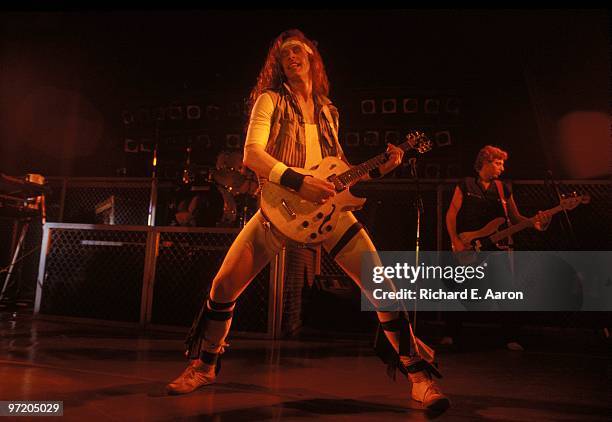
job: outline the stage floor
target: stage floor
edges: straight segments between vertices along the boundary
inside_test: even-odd
[[[513,352],[495,347],[486,340],[486,332],[471,330],[470,347],[461,351],[441,351],[439,355],[444,376],[440,383],[454,405],[443,415],[428,414],[409,398],[409,383],[400,377],[395,383],[386,376],[385,367],[373,353],[368,337],[353,336],[337,340],[313,335],[278,342],[244,339],[233,339],[217,383],[185,396],[165,396],[164,385],[180,373],[186,364],[181,355],[183,335],[176,333],[143,333],[133,330],[33,319],[26,313],[0,313],[0,400],[64,401],[64,420],[83,421],[265,421],[345,420],[350,421],[406,421],[435,419],[457,421],[491,420],[508,421],[608,421],[612,419],[611,357],[609,345],[598,341],[596,333],[533,333],[526,352]],[[19,416],[18,421],[30,419]]]

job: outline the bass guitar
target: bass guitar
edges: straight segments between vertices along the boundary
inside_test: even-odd
[[[493,220],[480,229],[475,231],[463,232],[458,235],[459,239],[466,245],[471,246],[465,251],[455,252],[455,256],[460,263],[464,265],[476,262],[478,260],[477,256],[480,251],[508,249],[501,243],[514,234],[519,232],[527,228],[535,226],[536,216],[535,216],[503,229],[499,231],[499,227],[507,220],[502,216]],[[542,212],[550,217],[563,210],[571,210],[582,204],[590,203],[590,196],[587,194],[579,195],[575,194],[562,198],[559,205]]]

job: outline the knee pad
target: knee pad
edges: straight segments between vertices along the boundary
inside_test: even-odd
[[[208,295],[204,303],[193,322],[191,328],[185,341],[186,348],[185,355],[190,359],[195,359],[200,357],[200,352],[204,338],[204,331],[206,326],[206,322],[211,321],[225,322],[231,319],[236,301],[227,302],[226,303],[213,301]],[[219,346],[223,347],[223,343]]]
[[[338,254],[350,241],[363,227],[362,223],[356,222],[347,229],[346,231],[337,242],[334,246],[327,254],[334,260]]]
[[[399,356],[408,356],[411,354],[410,331],[410,325],[404,314],[400,313],[398,317],[395,319],[381,323],[381,326],[384,331],[390,332],[397,333],[399,337]]]
[[[410,324],[405,315],[401,313],[398,318],[380,324],[382,329],[388,332],[397,333],[399,342],[399,354],[389,345],[388,340],[385,344],[378,340],[375,348],[379,357],[388,365],[387,372],[390,377],[395,379],[395,371],[399,370],[405,375],[424,371],[441,379],[442,376],[438,369],[433,350],[426,346],[422,341],[412,334]]]
[[[377,334],[374,348],[377,355],[387,366],[387,375],[395,381],[396,375],[396,371],[399,370],[407,376],[407,372],[405,367],[402,363],[400,357],[405,357],[410,356],[411,351],[409,322],[402,312],[396,319],[380,323],[383,331],[397,335],[399,346],[399,354],[388,340],[387,336],[379,331]]]
[[[226,321],[232,318],[236,301],[226,302],[218,302],[211,300],[213,299],[208,298],[206,302],[206,308],[205,317],[207,320],[220,321]]]
[[[401,314],[395,319],[384,322],[381,322],[381,326],[384,331],[393,332],[403,332],[409,329],[408,322]]]

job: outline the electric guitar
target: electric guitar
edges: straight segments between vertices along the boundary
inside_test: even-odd
[[[478,252],[489,250],[502,250],[508,248],[500,243],[514,234],[534,225],[537,217],[535,216],[502,230],[497,230],[505,221],[505,217],[500,217],[491,221],[479,230],[460,233],[458,236],[463,243],[471,246],[467,251],[455,252],[455,256],[462,265],[473,263],[477,261]],[[590,202],[590,197],[588,194],[578,195],[575,193],[570,196],[561,199],[560,204],[550,209],[543,211],[543,213],[551,217],[559,212],[563,210],[571,210],[582,204],[586,204]]]
[[[352,167],[337,157],[329,156],[323,159],[318,166],[310,170],[294,168],[295,171],[329,181],[335,186],[336,194],[323,203],[315,203],[304,199],[296,192],[276,183],[266,181],[261,190],[261,210],[273,227],[288,239],[303,244],[314,244],[323,242],[332,235],[341,212],[355,210],[362,207],[366,199],[353,196],[349,190],[361,177],[385,162],[389,158],[385,152],[363,163]],[[404,151],[413,149],[420,153],[424,153],[432,149],[432,143],[422,132],[411,132],[406,137],[406,141],[398,146]]]

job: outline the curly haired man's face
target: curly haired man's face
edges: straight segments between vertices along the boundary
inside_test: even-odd
[[[495,159],[492,161],[485,161],[482,167],[481,174],[485,175],[486,177],[497,178],[504,172],[504,160],[500,159]]]
[[[308,54],[302,46],[297,44],[294,44],[282,49],[280,54],[281,58],[281,64],[286,77],[291,80],[296,77],[303,77],[308,75],[310,70],[310,64]]]

